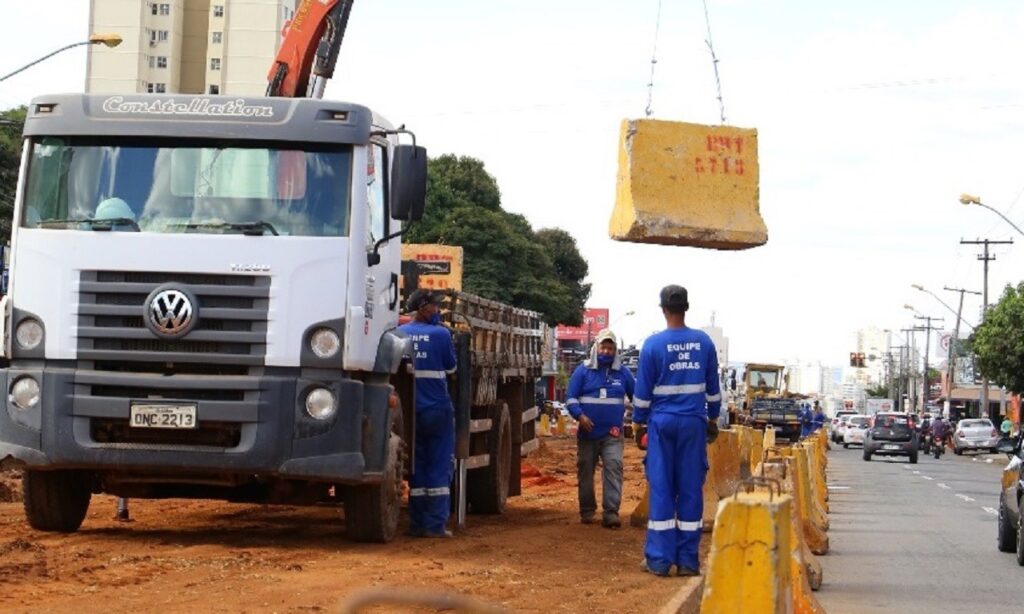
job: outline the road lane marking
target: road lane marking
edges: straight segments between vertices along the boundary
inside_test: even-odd
[[[921,475],[922,478],[928,480],[933,480],[934,478],[925,475]]]
[[[937,483],[937,486],[943,489],[951,489],[951,487],[943,483]]]
[[[956,494],[955,496],[965,501],[966,502],[973,502],[976,501],[972,498],[966,495],[960,494]]]
[[[912,474],[919,475],[920,473],[920,471],[916,470],[912,472],[914,473]]]
[[[993,459],[987,459],[984,461],[988,464],[992,464],[993,463]]]
[[[972,459],[971,457],[972,462],[977,462],[977,458],[972,457]]]
[[[998,512],[996,509],[989,507],[983,506],[982,509],[986,512],[990,514],[998,516]]]
[[[829,490],[847,490],[851,488],[852,487],[846,486],[833,486],[831,485],[826,487]]]

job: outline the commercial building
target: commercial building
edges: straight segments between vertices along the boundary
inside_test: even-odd
[[[87,62],[86,93],[156,93],[223,94],[243,96],[264,95],[267,85],[267,76],[280,44],[284,27],[294,12],[298,0],[170,0],[159,2],[135,0],[90,0],[90,32],[117,33],[124,41],[114,49],[91,44]]]

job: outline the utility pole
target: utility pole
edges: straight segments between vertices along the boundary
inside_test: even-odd
[[[929,369],[928,363],[930,348],[930,336],[933,329],[932,322],[934,320],[942,321],[942,318],[936,318],[925,316],[920,316],[914,315],[915,319],[927,321],[925,327],[917,327],[917,330],[923,330],[926,334],[926,340],[924,358],[924,369],[922,381],[922,396],[921,411],[923,414],[930,396]]]
[[[955,367],[956,358],[955,347],[959,337],[960,326],[962,318],[962,314],[964,298],[964,294],[967,293],[980,296],[980,292],[972,291],[961,288],[956,288],[944,287],[945,291],[958,292],[960,296],[957,313],[957,319],[954,328],[953,334],[949,344],[947,359],[947,375],[946,379],[947,385],[946,397],[944,405],[944,413],[947,418],[951,416],[951,397],[954,389]]]
[[[1013,244],[1012,239],[1003,241],[997,241],[986,239],[977,239],[973,241],[969,241],[961,239],[960,244],[980,245],[984,245],[984,253],[978,255],[978,260],[983,261],[983,299],[982,324],[987,316],[988,302],[988,279],[989,261],[995,260],[996,256],[991,254],[989,249],[991,245]],[[979,417],[989,417],[989,404],[988,391],[989,381],[987,376],[983,376],[982,385]]]
[[[916,328],[910,328],[906,329],[899,329],[909,337],[910,343],[907,347],[907,359],[904,364],[908,365],[907,374],[907,383],[905,388],[911,409],[916,406],[916,387],[913,381],[913,373],[916,366],[914,357],[915,349],[915,338],[914,333],[921,329]],[[905,406],[902,410],[906,411]]]
[[[906,346],[903,345],[899,346],[894,346],[890,349],[899,350],[899,358],[893,360],[893,365],[894,371],[893,376],[894,398],[894,408],[898,411],[902,411],[903,401],[902,399],[904,371],[905,367],[903,356],[904,350]]]

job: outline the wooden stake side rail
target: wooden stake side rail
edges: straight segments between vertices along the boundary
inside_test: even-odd
[[[471,294],[449,290],[442,293],[442,317],[452,329],[470,332],[472,336],[472,357],[474,385],[474,406],[489,405],[497,400],[498,384],[513,378],[536,379],[541,373],[545,325],[539,313],[515,307]]]

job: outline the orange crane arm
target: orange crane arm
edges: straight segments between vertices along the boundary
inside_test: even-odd
[[[332,77],[352,5],[354,0],[302,0],[290,22],[286,25],[284,38],[268,75],[267,96],[286,97],[304,97],[308,91],[311,75],[325,80]],[[321,89],[314,97],[318,97],[323,93]]]

